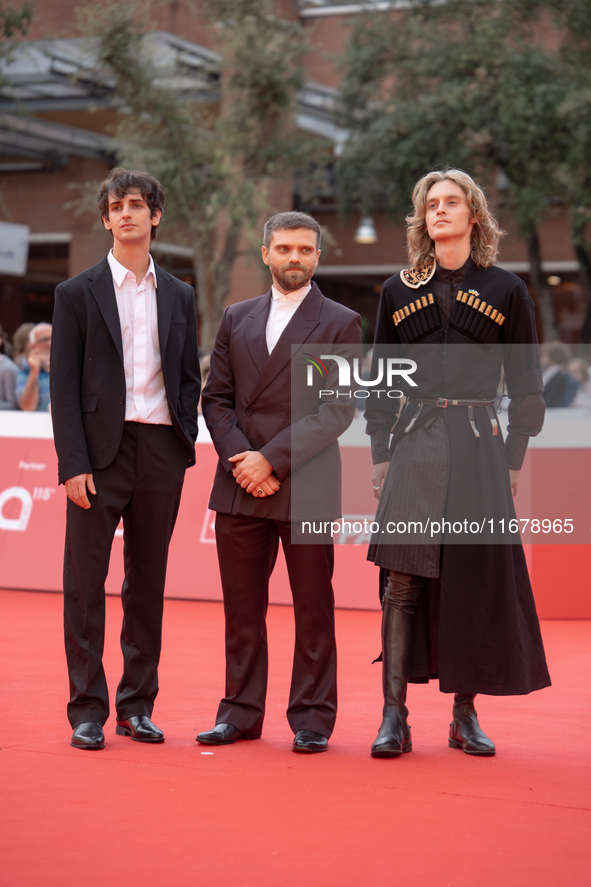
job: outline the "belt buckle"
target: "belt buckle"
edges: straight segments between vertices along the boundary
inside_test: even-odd
[[[446,408],[448,405],[448,399],[439,397],[436,402],[436,406],[440,408]]]

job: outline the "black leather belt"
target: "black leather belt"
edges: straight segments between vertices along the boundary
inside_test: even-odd
[[[468,407],[475,407],[486,406],[494,404],[494,398],[490,399],[471,400],[444,398],[429,399],[423,398],[416,398],[408,397],[410,403],[420,403],[424,405],[435,406],[445,408],[453,406]]]
[[[436,399],[418,398],[409,397],[407,402],[419,404],[419,408],[411,421],[405,430],[405,433],[409,432],[414,425],[422,410],[423,406],[436,406],[440,408],[457,407],[467,407],[470,424],[475,437],[479,438],[480,434],[476,426],[473,410],[474,407],[482,407],[486,408],[491,422],[493,436],[496,436],[498,432],[498,423],[495,415],[494,406],[495,398],[473,400],[445,398],[441,397]]]

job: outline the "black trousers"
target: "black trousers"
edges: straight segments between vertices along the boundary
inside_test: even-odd
[[[216,723],[229,723],[250,737],[260,736],[264,719],[268,669],[266,620],[269,579],[275,564],[280,540],[285,554],[294,606],[296,637],[287,718],[294,733],[304,728],[329,737],[333,731],[337,708],[335,627],[332,579],[334,564],[333,544],[293,544],[291,522],[218,513],[216,519],[216,540],[223,590],[226,625],[226,694],[219,706]]]
[[[108,467],[93,472],[97,495],[88,497],[92,507],[86,511],[68,500],[64,570],[64,612],[65,644],[70,684],[69,721],[73,727],[88,721],[106,722],[109,714],[108,690],[102,662],[105,625],[105,585],[114,533],[122,517],[124,532],[124,580],[122,588],[123,622],[121,636],[124,666],[116,697],[116,717],[123,720],[135,715],[151,715],[158,690],[157,670],[160,656],[164,589],[169,544],[178,511],[188,453],[171,426],[126,422],[118,455]]]

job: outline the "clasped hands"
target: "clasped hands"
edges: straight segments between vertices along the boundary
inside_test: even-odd
[[[259,451],[246,451],[235,455],[227,460],[234,464],[232,473],[237,483],[250,494],[257,498],[274,495],[280,489],[280,482],[273,475],[273,468],[266,458]]]
[[[235,464],[232,472],[235,479],[246,491],[255,497],[260,498],[273,495],[280,489],[280,482],[272,475],[273,469],[269,462],[260,452],[252,451],[247,451],[235,455],[228,460]],[[88,494],[97,495],[92,474],[88,473],[72,477],[66,480],[64,484],[67,496],[78,506],[86,510],[91,507]]]

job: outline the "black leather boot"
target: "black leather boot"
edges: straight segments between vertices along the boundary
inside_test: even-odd
[[[384,604],[382,623],[382,650],[383,654],[382,673],[384,700],[383,719],[378,735],[371,748],[371,756],[376,757],[395,757],[412,750],[411,730],[407,722],[408,710],[405,705],[409,668],[410,648],[414,615],[396,608],[386,597]]]
[[[474,704],[475,694],[456,693],[454,697],[453,712],[453,720],[450,725],[449,742],[449,747],[463,750],[466,754],[484,756],[494,755],[496,751],[495,745],[482,730],[479,724]]]

